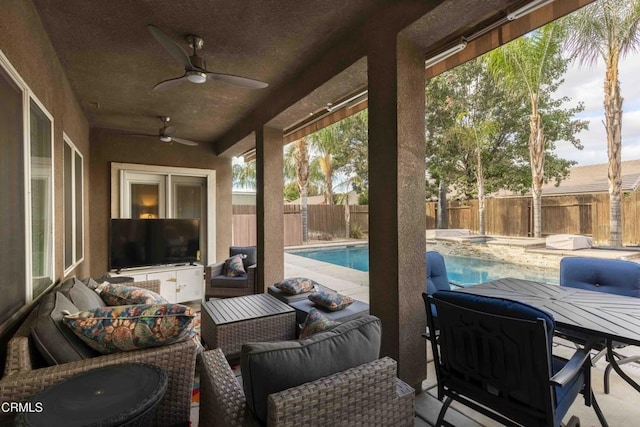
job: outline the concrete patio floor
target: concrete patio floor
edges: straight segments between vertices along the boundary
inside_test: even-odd
[[[368,273],[309,259],[289,253],[285,253],[285,277],[302,276],[310,278],[339,292],[365,302],[369,302]],[[592,387],[597,400],[608,422],[610,427],[638,425],[640,418],[640,395],[614,372],[611,376],[611,394],[605,395],[603,388],[603,377],[606,361],[600,359],[592,371]],[[423,392],[416,397],[416,426],[426,426],[435,424],[441,404],[436,398],[436,383],[430,349],[426,345],[428,368],[427,380],[423,381]],[[448,411],[446,419],[456,426],[465,427],[496,426],[501,425],[490,419],[455,402]],[[567,420],[572,415],[579,416],[582,427],[600,425],[593,409],[584,405],[584,401],[580,395],[568,412]],[[557,339],[553,354],[568,357],[572,354],[573,348],[569,342]],[[623,370],[640,383],[640,364],[623,365]],[[628,355],[640,354],[640,347],[627,347],[620,352]]]

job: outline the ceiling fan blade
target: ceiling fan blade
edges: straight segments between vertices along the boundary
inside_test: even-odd
[[[181,77],[166,80],[161,82],[157,84],[153,87],[152,91],[161,91],[177,86],[185,81],[187,81],[187,77],[186,74]]]
[[[267,87],[268,85],[267,83],[260,81],[243,77],[227,74],[215,73],[206,71],[207,78],[213,80],[218,80],[230,84],[242,87],[253,89],[259,89]]]
[[[135,134],[131,133],[133,134],[120,134],[124,136],[142,137],[150,137],[157,138],[158,136],[159,135],[143,134]]]
[[[169,126],[165,128],[164,127],[162,134],[164,134],[166,136],[170,136],[174,134],[176,130],[175,126]]]
[[[176,137],[172,137],[172,140],[178,143],[185,145],[191,146],[195,146],[200,145],[196,142],[195,142],[181,138]]]
[[[189,69],[194,68],[188,55],[173,39],[168,36],[163,32],[156,27],[152,25],[147,25],[148,29],[157,41],[177,60],[186,68]]]

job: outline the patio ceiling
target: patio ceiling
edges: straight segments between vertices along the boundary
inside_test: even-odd
[[[114,129],[125,132],[156,133],[161,123],[155,116],[169,115],[177,129],[176,136],[209,143],[217,154],[236,155],[252,147],[251,132],[264,124],[289,130],[314,112],[367,87],[366,41],[378,20],[394,20],[402,27],[409,26],[403,34],[427,54],[434,52],[462,35],[478,30],[505,16],[506,12],[523,2],[503,0],[390,1],[378,0],[352,0],[339,2],[323,0],[255,0],[233,1],[210,0],[136,1],[32,0],[92,128]],[[183,36],[196,33],[205,40],[201,54],[211,71],[239,75],[268,82],[267,89],[251,90],[212,81],[199,85],[187,83],[160,93],[150,91],[157,82],[184,74],[182,66],[161,47],[145,27],[151,23],[188,49]]]

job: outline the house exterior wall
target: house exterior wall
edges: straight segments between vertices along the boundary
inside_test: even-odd
[[[127,138],[102,130],[90,131],[90,124],[72,89],[39,17],[30,1],[18,0],[3,0],[0,16],[0,49],[46,109],[54,118],[54,150],[53,154],[55,189],[54,197],[55,203],[55,255],[54,278],[59,281],[65,279],[63,262],[64,254],[63,179],[63,131],[82,154],[84,161],[84,261],[65,276],[100,276],[106,272],[108,252],[108,223],[110,208],[109,165],[111,161],[212,169],[216,169],[216,259],[225,258],[231,243],[231,160],[219,158],[205,144],[197,147],[165,146],[158,141]],[[97,155],[97,159],[92,158],[93,153]],[[16,252],[16,256],[25,256]]]
[[[54,280],[64,279],[64,263],[63,171],[63,132],[67,134],[84,158],[84,202],[85,222],[84,261],[66,275],[85,276],[89,274],[89,259],[87,255],[91,250],[91,241],[88,237],[89,212],[88,214],[90,184],[89,177],[89,124],[72,90],[61,65],[37,14],[30,1],[18,0],[2,0],[0,19],[0,49],[46,109],[53,116],[54,126],[54,144],[53,157],[55,190],[54,194],[55,206],[54,213],[55,253]],[[15,257],[24,257],[23,253],[16,253]],[[3,186],[12,184],[2,182]]]
[[[217,157],[206,143],[195,147],[189,147],[178,144],[166,144],[154,138],[140,138],[123,136],[117,131],[101,129],[91,129],[91,163],[89,167],[91,182],[90,218],[89,237],[92,242],[91,259],[91,276],[100,277],[108,271],[108,230],[111,213],[111,162],[117,162],[164,166],[206,169],[216,170],[216,255],[216,259],[225,259],[228,255],[228,249],[231,244],[232,226],[231,159]]]

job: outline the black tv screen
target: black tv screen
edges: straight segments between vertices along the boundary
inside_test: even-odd
[[[198,219],[111,219],[110,228],[110,248],[109,269],[114,270],[119,270],[127,268],[182,263],[190,263],[199,260],[199,241],[200,231]]]

